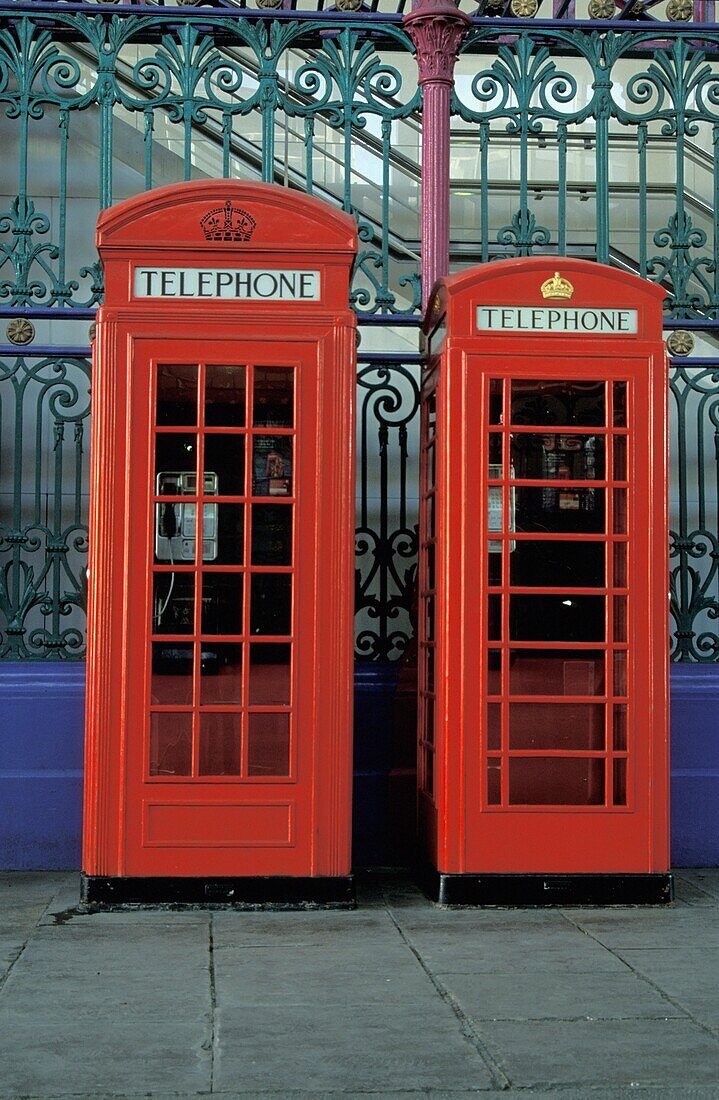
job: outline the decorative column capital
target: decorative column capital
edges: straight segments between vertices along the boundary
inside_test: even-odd
[[[458,10],[454,0],[414,0],[413,9],[403,18],[403,23],[415,47],[419,72],[419,83],[437,82],[452,84],[454,67],[462,40],[471,22],[471,17]]]

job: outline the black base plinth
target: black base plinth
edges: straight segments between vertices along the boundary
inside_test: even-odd
[[[354,876],[320,877],[293,877],[287,876],[265,877],[114,877],[81,875],[81,907],[87,911],[129,906],[155,906],[170,907],[193,906],[218,906],[239,908],[296,909],[324,908],[329,909],[353,909],[356,905]]]
[[[669,873],[627,874],[453,874],[439,872],[434,867],[423,867],[416,873],[418,883],[428,897],[442,905],[455,906],[463,905],[513,907],[564,906],[656,905],[672,903],[674,896],[673,876]]]

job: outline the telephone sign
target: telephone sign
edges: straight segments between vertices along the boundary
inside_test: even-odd
[[[581,260],[534,258],[484,265],[437,283],[424,324],[428,347],[422,386],[419,636],[419,820],[429,890],[441,901],[496,904],[669,901],[667,760],[668,592],[666,361],[662,337],[662,288],[622,272]]]
[[[272,185],[211,180],[171,186],[122,202],[100,216],[97,238],[106,278],[106,298],[99,312],[95,347],[87,730],[83,890],[88,903],[144,900],[351,904],[350,858],[354,477],[352,445],[355,374],[355,316],[349,308],[349,277],[357,246],[354,220],[315,199]]]

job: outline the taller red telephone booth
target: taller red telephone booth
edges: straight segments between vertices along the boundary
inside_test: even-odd
[[[667,375],[662,333],[662,288],[621,272],[583,260],[532,258],[487,265],[438,282],[424,323],[428,349],[422,388],[422,462],[419,645],[420,649],[419,816],[428,887],[446,903],[535,904],[667,901],[672,896],[668,862],[667,680],[668,676]]]
[[[212,180],[166,187],[119,204],[101,215],[96,238],[106,277],[105,305],[99,310],[94,364],[89,638],[83,894],[88,903],[153,900],[352,903],[350,864],[353,594],[355,318],[349,307],[349,277],[356,250],[355,221],[314,198],[271,185]]]

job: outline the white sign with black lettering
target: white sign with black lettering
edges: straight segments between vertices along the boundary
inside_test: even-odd
[[[134,270],[134,297],[139,298],[206,299],[269,301],[317,301],[320,297],[320,272],[316,270],[270,269],[171,268],[167,267],[137,266]]]
[[[581,335],[627,335],[636,334],[638,330],[638,315],[636,309],[556,307],[525,307],[494,305],[490,306],[477,306],[477,332],[524,332],[541,334],[570,333]]]

